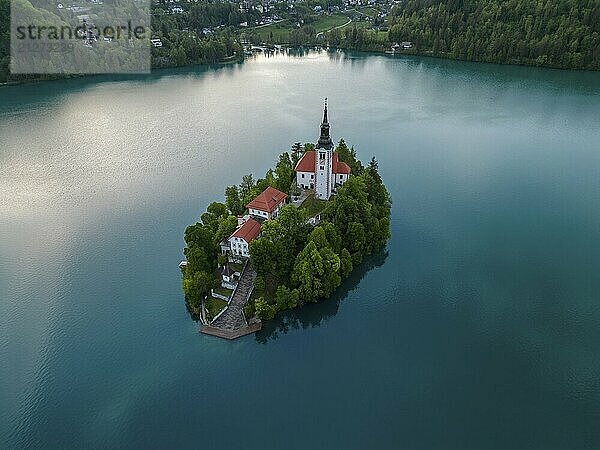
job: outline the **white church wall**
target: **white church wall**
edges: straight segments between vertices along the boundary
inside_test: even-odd
[[[310,172],[300,172],[300,171],[296,173],[296,179],[297,185],[306,189],[310,189],[310,187],[311,183],[315,183],[314,173]]]

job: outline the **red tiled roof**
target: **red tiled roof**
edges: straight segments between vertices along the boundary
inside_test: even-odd
[[[301,159],[299,160],[294,169],[297,172],[304,172],[315,173],[315,167],[316,151],[310,150],[305,152]],[[332,162],[332,174],[350,174],[351,168],[344,162],[339,160],[338,153],[334,151]]]
[[[339,161],[337,152],[333,152],[332,169],[332,173],[335,174],[350,174],[351,170],[351,168],[345,162],[341,161]]]
[[[260,231],[261,224],[253,219],[249,219],[236,230],[230,237],[238,237],[244,239],[249,244],[253,239],[257,237]]]
[[[309,150],[304,153],[301,158],[295,166],[294,170],[298,172],[308,172],[315,173],[315,166],[316,152],[313,150]]]
[[[248,204],[247,203],[246,208],[251,208],[262,211],[265,211],[269,213],[273,212],[274,209],[288,197],[286,194],[270,186],[260,194]]]

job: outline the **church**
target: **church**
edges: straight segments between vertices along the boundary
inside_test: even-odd
[[[323,118],[320,129],[320,136],[314,150],[306,151],[296,165],[294,169],[296,173],[296,184],[302,189],[309,189],[315,191],[315,197],[324,200],[328,200],[337,186],[342,185],[349,177],[351,169],[345,162],[339,161],[338,154],[334,149],[334,145],[330,133],[330,126],[328,121],[327,100],[325,98],[325,104]]]

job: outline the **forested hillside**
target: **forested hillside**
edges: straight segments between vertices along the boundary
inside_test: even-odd
[[[393,8],[390,15],[389,42],[412,41],[418,53],[428,53],[438,56],[467,60],[517,64],[530,64],[553,67],[600,70],[600,0],[407,0]]]
[[[181,14],[171,14],[168,6],[170,2],[166,1],[152,5],[152,37],[162,39],[162,48],[152,48],[152,67],[169,67],[218,62],[236,55],[241,58],[242,48],[236,41],[235,29],[232,25],[251,18],[254,13],[240,14],[237,4],[200,2],[190,5],[184,4],[186,11]],[[11,0],[0,0],[0,83],[10,80],[15,81],[33,79],[59,78],[65,76],[60,74],[52,75],[9,75],[10,51],[10,20]],[[45,12],[49,17],[73,18],[76,14],[65,9]],[[206,27],[213,27],[219,25],[219,30],[207,35],[202,31]],[[17,0],[27,8],[34,12],[30,0]],[[115,63],[114,69],[118,71],[124,65]],[[75,47],[77,51],[84,51],[82,45]],[[112,62],[119,61],[114,58],[106,59]],[[105,0],[106,4],[113,3]]]

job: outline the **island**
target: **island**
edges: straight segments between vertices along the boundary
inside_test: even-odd
[[[201,332],[231,339],[259,330],[263,321],[272,319],[280,312],[325,299],[333,293],[364,257],[382,248],[390,237],[391,199],[379,173],[378,162],[374,156],[366,166],[357,158],[356,150],[341,139],[336,147],[331,137],[326,98],[318,143],[294,144],[289,152],[281,154],[274,168],[268,170],[263,178],[255,180],[251,174],[243,176],[240,185],[225,188],[225,203],[212,202],[197,222],[185,229],[185,260],[181,262],[183,292],[189,309],[201,323]]]

